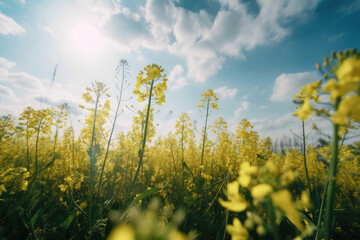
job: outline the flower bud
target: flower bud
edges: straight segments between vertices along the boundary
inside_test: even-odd
[[[264,226],[260,225],[258,225],[256,229],[257,234],[260,236],[264,236],[266,233],[266,228],[265,230]]]
[[[319,63],[315,63],[317,64],[315,65],[318,70],[321,70],[321,67]]]
[[[250,230],[254,229],[255,225],[254,221],[250,219],[246,219],[244,222],[244,226],[248,229]]]
[[[324,60],[324,67],[327,67],[329,62],[328,56],[327,58],[325,55]]]
[[[337,52],[336,57],[340,63],[342,60],[342,54],[340,53],[338,53]]]
[[[336,54],[335,51],[332,50],[331,52],[331,56],[334,58],[336,58]]]

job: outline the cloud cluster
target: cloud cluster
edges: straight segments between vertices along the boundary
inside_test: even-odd
[[[215,90],[215,94],[216,92],[220,97],[222,99],[227,99],[225,98],[233,99],[239,91],[238,89],[234,88],[233,89],[226,87],[228,86],[225,86],[218,88]],[[244,98],[245,99],[246,99],[245,95]]]
[[[77,96],[78,90],[56,83],[50,87],[50,80],[46,79],[40,79],[25,72],[16,72],[10,71],[3,67],[11,68],[17,64],[0,57],[0,112],[1,114],[5,113],[18,114],[28,105],[35,106],[39,106],[42,104],[53,106],[57,106],[67,102],[73,113],[78,114],[78,105],[81,96]]]
[[[298,93],[300,88],[307,84],[315,81],[320,79],[322,77],[315,71],[311,71],[313,72],[291,73],[284,73],[277,77],[275,81],[275,85],[273,89],[271,97],[270,96],[271,101],[287,101],[292,100],[294,95]]]
[[[12,68],[16,66],[16,63],[8,60],[4,58],[0,57],[0,67],[3,66],[1,67],[8,68],[6,69]]]
[[[298,18],[303,18],[313,11],[320,0],[258,0],[256,3],[258,11],[253,12],[248,3],[238,0],[218,0],[219,8],[215,15],[209,13],[204,9],[197,11],[192,11],[184,8],[170,0],[147,0],[144,6],[132,11],[124,6],[118,1],[108,0],[98,4],[102,1],[89,0],[90,5],[104,16],[104,28],[109,30],[110,35],[122,50],[137,51],[142,48],[146,48],[154,50],[167,50],[171,53],[185,58],[187,65],[187,77],[197,82],[203,82],[218,72],[222,67],[227,57],[245,57],[244,52],[253,49],[258,46],[279,42],[292,32],[288,26],[290,22]]]
[[[0,34],[8,35],[11,34],[21,34],[25,33],[25,29],[15,22],[15,20],[5,15],[0,12]]]
[[[234,114],[234,118],[231,120],[235,121],[239,120],[240,117],[242,112],[247,111],[249,107],[250,104],[248,103],[250,102],[244,101],[241,103],[241,107],[239,107],[235,110]]]
[[[179,65],[176,65],[172,70],[168,78],[170,82],[170,84],[169,88],[172,89],[178,89],[188,84],[187,78],[184,75],[184,70],[183,66]]]

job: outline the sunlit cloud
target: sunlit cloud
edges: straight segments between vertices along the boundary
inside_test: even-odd
[[[8,35],[11,34],[15,34],[13,35],[19,34],[23,34],[25,33],[25,29],[15,22],[15,20],[5,15],[0,12],[0,34]]]
[[[225,99],[227,98],[232,99],[236,96],[239,91],[238,89],[234,88],[233,89],[226,87],[228,86],[225,86],[215,89],[215,92],[219,95],[221,99]]]

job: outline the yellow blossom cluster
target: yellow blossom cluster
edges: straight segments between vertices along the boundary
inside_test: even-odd
[[[312,107],[308,99],[313,99],[316,104],[319,100],[317,94],[320,89],[321,84],[324,83],[322,87],[323,92],[330,94],[329,97],[331,103],[335,105],[335,111],[332,117],[333,124],[345,125],[348,119],[359,122],[360,120],[360,98],[359,94],[360,74],[360,58],[355,49],[337,53],[332,55],[335,57],[331,59],[325,58],[324,66],[328,72],[323,73],[324,79],[309,84],[302,88],[300,94],[295,95],[295,99],[302,99],[302,106],[294,114],[304,121],[311,115],[315,109],[319,115],[324,109],[317,110]],[[320,64],[316,64],[318,69],[323,72],[325,70],[322,70]]]
[[[240,212],[247,211],[248,218],[245,221],[243,226],[239,219],[235,218],[232,225],[227,226],[228,233],[231,234],[233,239],[248,239],[249,234],[248,231],[253,229],[255,224],[257,224],[257,231],[258,235],[266,235],[265,229],[274,229],[270,232],[278,231],[273,227],[279,225],[283,216],[290,220],[302,234],[301,236],[307,236],[313,229],[307,228],[302,219],[299,211],[310,206],[309,196],[306,192],[302,192],[300,200],[294,201],[291,192],[286,188],[295,181],[296,176],[294,172],[290,170],[281,171],[271,161],[267,161],[265,165],[259,168],[251,165],[247,162],[243,162],[240,167],[238,178],[234,181],[227,184],[226,196],[228,200],[219,199],[220,204],[225,208],[233,212]],[[269,219],[269,216],[279,216],[275,219]]]
[[[137,75],[137,80],[133,94],[138,96],[138,102],[142,102],[146,100],[144,99],[154,97],[157,104],[160,106],[165,102],[165,92],[167,89],[167,81],[166,74],[161,74],[164,70],[162,67],[155,64],[148,65]],[[140,90],[144,86],[145,91]],[[155,86],[155,82],[159,82],[156,84]]]

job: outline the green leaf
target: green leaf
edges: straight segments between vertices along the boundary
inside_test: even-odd
[[[184,162],[183,161],[183,165],[188,172],[193,178],[195,181],[195,177],[192,172],[188,165]]]
[[[32,214],[31,221],[34,226],[36,222],[40,215],[40,214],[42,211],[40,208],[38,211],[37,210],[33,216]]]
[[[65,233],[74,219],[76,215],[76,213],[73,213],[67,217],[60,225],[60,227],[64,229],[64,231]]]
[[[130,203],[126,208],[125,212],[131,208],[138,202],[143,199],[152,195],[157,192],[166,188],[169,183],[171,179],[169,179],[167,183],[162,187],[158,188],[152,188],[145,191],[133,199]]]

